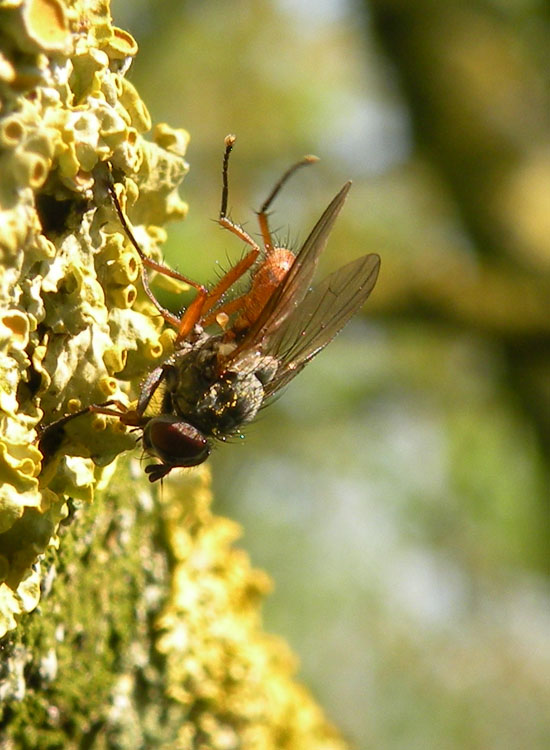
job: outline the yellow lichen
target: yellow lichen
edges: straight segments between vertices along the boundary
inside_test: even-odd
[[[13,347],[22,350],[27,346],[28,342],[30,324],[28,318],[21,312],[17,310],[12,310],[3,313],[0,320],[0,324],[4,327],[5,331],[2,335],[10,337]]]
[[[96,489],[108,486],[117,455],[135,447],[136,435],[112,416],[87,413],[48,432],[39,450],[39,426],[108,399],[129,405],[138,397],[140,381],[172,352],[176,331],[166,328],[142,287],[138,255],[123,232],[106,188],[111,180],[146,254],[159,260],[166,235],[163,223],[184,217],[188,208],[177,192],[188,167],[183,159],[189,134],[158,124],[151,141],[144,138],[152,121],[135,88],[125,79],[126,61],[138,49],[130,36],[111,25],[107,0],[27,0],[23,3],[0,1],[4,59],[13,64],[14,76],[4,75],[0,113],[0,250],[5,271],[0,276],[0,638],[40,602],[41,564],[45,553],[61,546],[60,526],[77,504],[88,510]],[[271,585],[266,575],[252,569],[246,553],[233,547],[239,526],[212,515],[206,468],[183,477],[181,485],[167,483],[157,511],[160,564],[169,572],[169,591],[156,594],[157,627],[150,639],[163,672],[155,698],[161,716],[177,712],[180,727],[174,747],[342,749],[343,745],[305,689],[294,683],[295,660],[282,641],[262,633],[259,604]],[[135,502],[151,503],[151,496],[135,483]],[[113,690],[129,695],[123,679]],[[110,549],[101,550],[107,564]]]
[[[73,36],[70,31],[66,11],[66,5],[60,0],[26,0],[18,3],[3,3],[0,7],[3,16],[2,21],[2,28],[7,30],[14,43],[15,48],[27,54],[54,53],[60,53],[69,54],[73,43]]]
[[[138,46],[134,38],[126,31],[113,26],[113,35],[108,37],[104,45],[105,50],[111,59],[123,59],[135,56],[138,50]]]
[[[155,315],[140,285],[138,258],[122,233],[105,187],[113,169],[129,177],[130,211],[141,212],[154,226],[166,220],[168,212],[162,203],[177,190],[187,168],[182,158],[144,141],[142,133],[150,127],[150,118],[134,87],[127,83],[120,62],[122,49],[133,50],[130,36],[113,27],[103,11],[94,36],[81,21],[85,13],[94,21],[91,5],[47,0],[31,0],[0,9],[0,21],[8,42],[2,59],[17,60],[12,89],[5,89],[0,116],[0,246],[6,267],[0,281],[0,546],[7,571],[2,585],[9,615],[1,621],[13,628],[14,616],[27,610],[34,599],[18,595],[30,566],[49,543],[54,542],[59,508],[47,492],[61,492],[61,505],[68,495],[90,501],[99,469],[135,443],[135,438],[113,420],[103,420],[102,429],[94,429],[101,421],[88,418],[67,427],[62,450],[54,444],[44,466],[37,445],[37,427],[43,416],[47,422],[75,409],[112,398],[127,402],[138,394],[139,379],[168,351],[159,341],[163,321]],[[143,231],[140,238],[158,258],[158,236],[152,244]],[[170,163],[170,168],[153,172],[149,164]],[[157,206],[148,204],[147,195],[159,193]],[[45,513],[39,524],[38,508]]]
[[[23,152],[19,154],[13,160],[13,167],[12,174],[19,185],[25,185],[33,189],[38,189],[43,185],[48,175],[51,164],[51,162],[38,154],[28,153]]]
[[[5,117],[0,124],[0,143],[3,148],[12,148],[18,145],[24,138],[26,130],[25,126],[18,116]]]
[[[186,152],[189,141],[189,134],[183,130],[175,130],[171,128],[165,123],[158,123],[155,127],[153,133],[153,137],[156,144],[169,151],[177,155],[184,156]]]
[[[0,52],[0,80],[9,83],[13,82],[16,76],[15,69],[11,62]]]
[[[271,589],[271,582],[265,574],[251,568],[248,556],[232,546],[240,532],[239,525],[211,514],[208,474],[201,468],[190,477],[171,483],[161,497],[161,509],[166,536],[174,562],[171,594],[157,621],[160,636],[156,646],[167,662],[168,692],[172,699],[182,706],[189,719],[181,725],[175,747],[184,748],[199,746],[214,748],[237,747],[266,750],[297,749],[343,750],[346,746],[326,720],[306,689],[293,681],[298,662],[283,641],[262,631],[259,606],[261,600]]]
[[[37,46],[40,50],[49,51],[65,50],[70,44],[71,39],[66,18],[63,4],[57,0],[26,0],[23,6],[23,17],[25,29],[32,40],[36,42]]]

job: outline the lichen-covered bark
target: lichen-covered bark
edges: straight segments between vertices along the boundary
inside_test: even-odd
[[[262,632],[259,606],[271,583],[264,573],[252,570],[247,555],[232,545],[240,530],[235,523],[211,514],[208,472],[204,469],[170,481],[154,501],[148,488],[141,484],[139,462],[124,460],[110,479],[108,489],[97,491],[95,502],[69,501],[68,514],[58,533],[58,550],[50,549],[42,561],[43,576],[40,609],[22,619],[16,631],[1,641],[0,692],[0,748],[23,750],[58,748],[255,748],[262,750],[285,748],[344,749],[344,745],[304,688],[292,681],[296,661],[283,641]]]
[[[176,191],[187,168],[182,154],[187,139],[183,131],[171,131],[165,126],[156,130],[156,142],[146,141],[142,135],[151,125],[147,109],[123,74],[136,47],[129,36],[111,26],[105,3],[60,4],[35,1],[0,11],[4,68],[0,130],[0,243],[4,265],[0,288],[0,375],[2,384],[0,409],[0,567],[4,583],[0,585],[0,634],[14,627],[18,613],[31,611],[39,600],[40,568],[30,569],[39,554],[55,541],[57,525],[66,512],[65,496],[91,501],[100,468],[136,441],[121,426],[98,419],[79,419],[67,427],[65,444],[45,465],[37,445],[37,424],[50,422],[69,411],[113,397],[125,401],[135,396],[139,378],[169,351],[171,339],[139,287],[139,261],[134,249],[129,249],[108,201],[105,181],[125,177],[127,210],[152,229],[139,235],[152,255],[163,230],[154,229],[172,217],[182,218],[186,210]]]
[[[3,266],[0,278],[0,749],[23,748],[340,748],[344,746],[305,689],[293,682],[294,659],[282,641],[262,633],[260,603],[270,584],[265,574],[252,570],[246,554],[232,546],[239,527],[211,514],[208,470],[184,472],[155,494],[136,461],[125,454],[135,446],[135,436],[114,418],[90,415],[69,422],[42,454],[37,445],[39,426],[89,404],[112,398],[129,403],[138,395],[140,379],[170,353],[174,336],[151,305],[141,286],[139,259],[122,232],[106,192],[107,179],[119,183],[123,204],[148,255],[159,258],[166,220],[185,216],[185,205],[176,192],[187,169],[184,159],[186,132],[158,124],[149,140],[143,136],[152,128],[147,109],[124,75],[138,47],[130,35],[112,25],[107,0],[31,0],[0,4],[0,248]]]

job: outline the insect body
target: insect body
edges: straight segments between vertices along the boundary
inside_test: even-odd
[[[366,255],[338,269],[312,290],[310,284],[331,230],[352,185],[347,182],[325,210],[296,256],[288,249],[274,246],[269,229],[267,210],[283,185],[296,169],[313,161],[315,157],[306,157],[291,167],[278,182],[258,213],[264,255],[260,262],[262,249],[246,231],[227,216],[228,186],[228,160],[236,138],[227,135],[223,165],[223,185],[219,224],[236,235],[250,247],[249,251],[209,290],[166,266],[148,258],[137,243],[121,209],[114,186],[109,186],[115,209],[128,236],[141,258],[144,289],[163,317],[178,330],[174,353],[144,380],[136,408],[129,410],[119,401],[90,406],[55,423],[54,428],[84,413],[100,413],[118,417],[124,424],[142,429],[144,451],[161,461],[145,468],[150,480],[155,481],[167,475],[173,468],[199,465],[210,455],[212,439],[224,440],[252,421],[265,401],[296,376],[311,359],[328,344],[366,300],[375,285],[380,263],[378,254]],[[163,308],[150,290],[146,268],[186,282],[197,290],[196,296],[180,318]],[[245,294],[227,303],[223,299],[226,292],[253,266],[250,290]],[[219,333],[210,333],[206,330],[216,324]],[[47,427],[40,443],[47,438]]]

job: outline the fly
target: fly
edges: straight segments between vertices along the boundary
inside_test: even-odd
[[[378,254],[365,255],[336,270],[314,288],[310,287],[321,253],[352,185],[348,181],[329,204],[296,255],[286,248],[275,245],[270,232],[267,212],[282,187],[296,170],[316,160],[310,156],[304,157],[285,172],[257,213],[261,236],[261,247],[242,226],[228,218],[228,163],[236,137],[230,134],[226,138],[222,174],[222,197],[218,223],[245,243],[250,249],[210,290],[163,264],[147,257],[137,242],[121,208],[114,184],[108,186],[114,207],[125,232],[141,258],[143,288],[165,321],[177,328],[174,353],[144,379],[136,406],[130,409],[118,401],[93,404],[46,427],[40,441],[43,452],[47,453],[51,431],[84,414],[93,413],[117,417],[124,425],[141,429],[144,451],[159,461],[145,468],[151,482],[163,479],[173,468],[197,466],[210,456],[213,440],[225,440],[254,419],[263,403],[291,381],[336,335],[365,302],[376,283],[380,262]],[[190,284],[196,291],[196,296],[180,317],[160,305],[150,288],[146,268]],[[250,269],[251,275],[250,289],[230,302],[224,299],[227,292]],[[216,324],[218,333],[208,332]]]

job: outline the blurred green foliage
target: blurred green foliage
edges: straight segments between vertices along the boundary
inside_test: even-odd
[[[165,252],[171,263],[203,281],[211,280],[243,250],[212,221],[218,213],[223,137],[230,131],[239,135],[230,171],[232,217],[253,227],[254,212],[284,168],[304,153],[316,152],[323,161],[296,176],[275,203],[273,224],[298,243],[346,178],[354,179],[353,191],[329,243],[325,269],[372,250],[382,254],[381,278],[364,312],[252,427],[244,445],[222,446],[213,458],[218,508],[243,522],[252,559],[272,573],[278,584],[267,611],[267,626],[286,636],[301,656],[304,674],[334,721],[362,748],[547,748],[550,743],[549,467],[550,443],[550,165],[549,6],[534,0],[448,0],[376,0],[363,4],[333,0],[318,2],[164,2],[115,0],[115,21],[135,34],[142,48],[132,73],[155,118],[189,128],[191,170],[183,189],[191,211],[184,225],[173,227]]]

